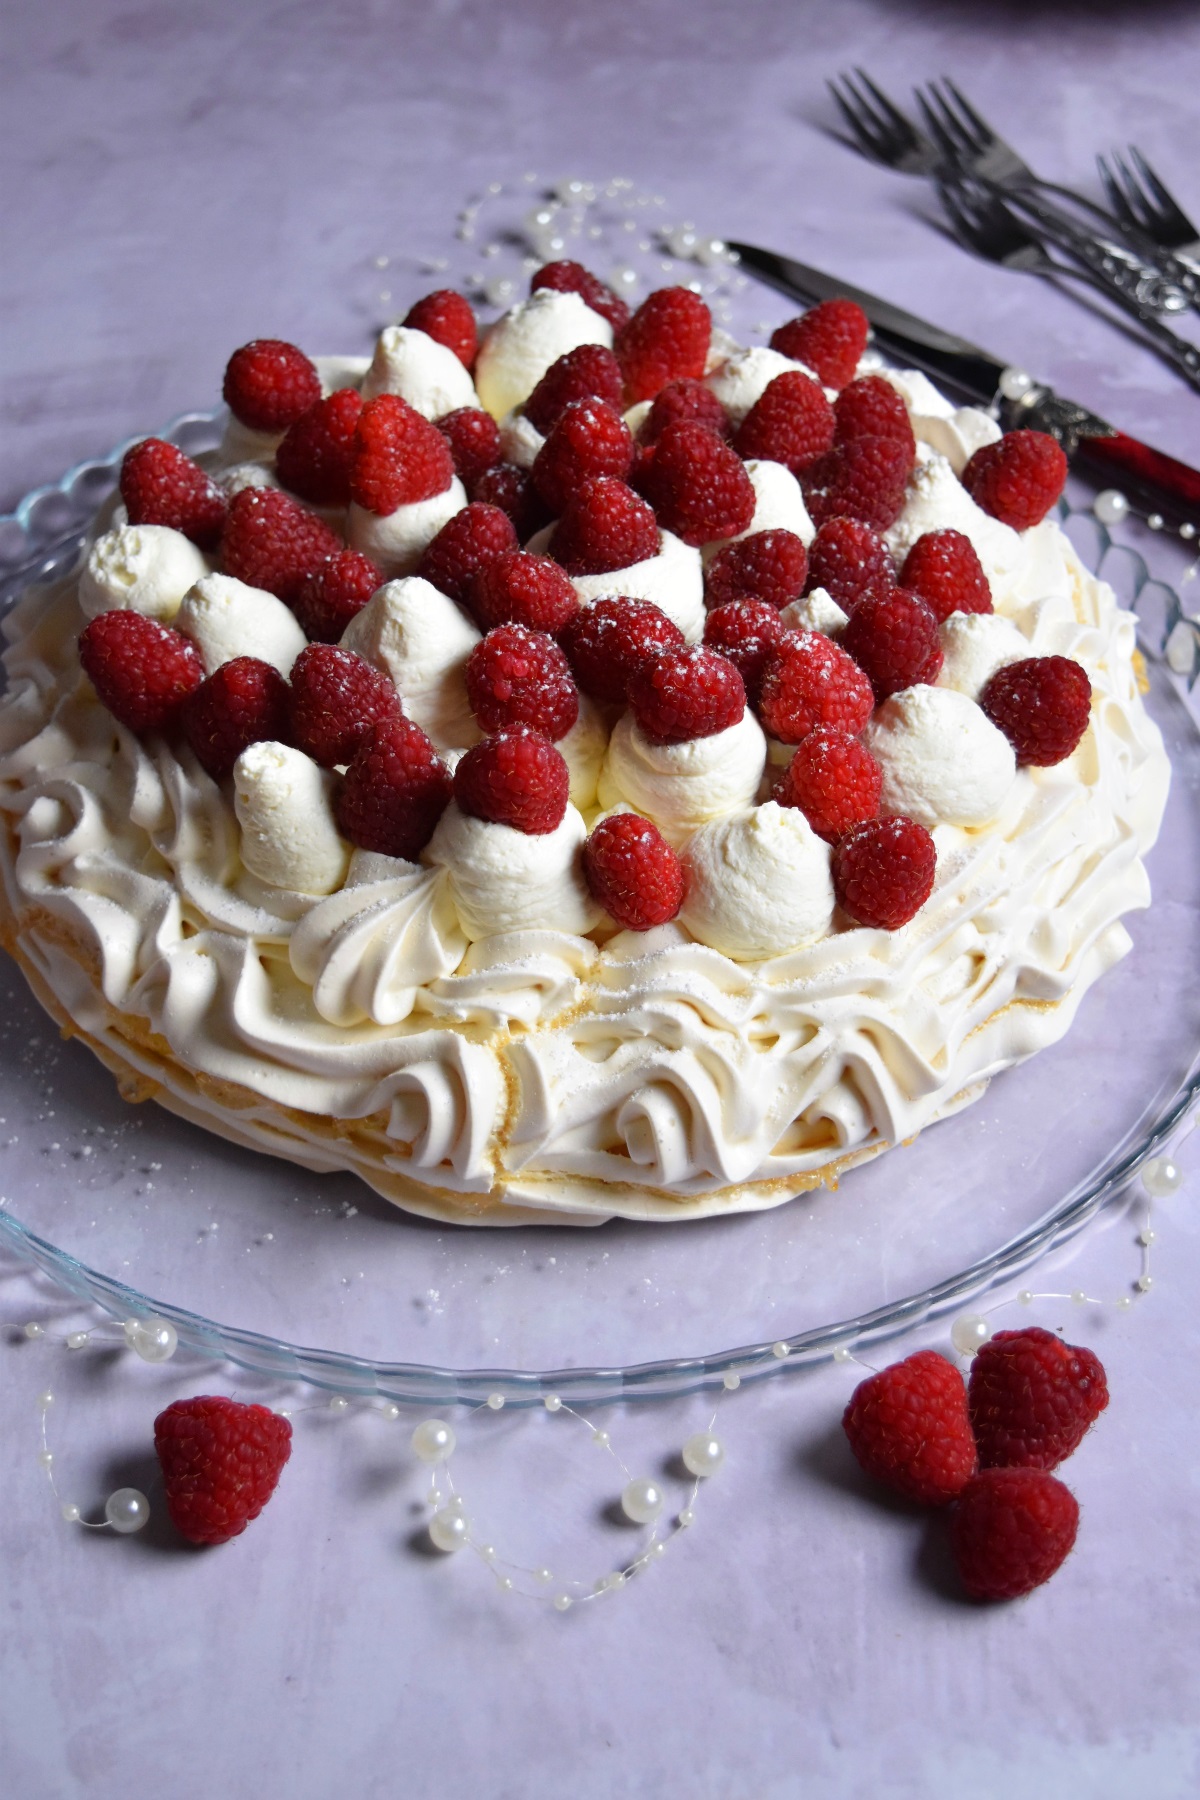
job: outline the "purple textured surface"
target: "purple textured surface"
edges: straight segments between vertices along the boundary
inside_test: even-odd
[[[846,1468],[835,1425],[853,1378],[834,1367],[737,1396],[721,1415],[730,1463],[703,1497],[697,1526],[643,1582],[567,1617],[500,1598],[479,1565],[418,1555],[408,1424],[300,1418],[296,1456],[270,1509],[239,1544],[201,1556],[172,1549],[166,1531],[127,1541],[60,1527],[37,1465],[35,1394],[49,1384],[63,1396],[51,1420],[64,1497],[88,1500],[131,1478],[143,1486],[152,1412],[180,1393],[227,1385],[214,1368],[154,1370],[17,1342],[1,1346],[0,1554],[6,1571],[0,1665],[0,1761],[4,1790],[27,1800],[111,1800],[150,1779],[177,1800],[347,1794],[362,1800],[688,1794],[726,1800],[1063,1795],[1069,1800],[1174,1799],[1197,1791],[1200,1702],[1195,1646],[1200,1467],[1188,1413],[1200,1255],[1193,1176],[1162,1212],[1154,1295],[1129,1318],[1044,1306],[1035,1317],[1093,1344],[1106,1360],[1114,1404],[1065,1472],[1084,1509],[1080,1548],[1051,1586],[1020,1605],[983,1611],[954,1600],[926,1522],[875,1501]],[[490,3],[123,6],[78,0],[9,17],[0,91],[5,181],[0,275],[0,507],[79,459],[213,397],[229,348],[253,335],[286,335],[318,349],[366,347],[366,270],[379,252],[444,250],[448,217],[474,186],[521,173],[631,176],[702,226],[799,253],[979,339],[1166,450],[1197,460],[1196,400],[1168,370],[1084,309],[1027,278],[987,271],[922,223],[923,189],[860,162],[827,137],[823,77],[857,61],[901,93],[912,79],[949,71],[1048,175],[1089,183],[1094,151],[1136,140],[1183,200],[1200,209],[1193,164],[1200,30],[1193,5],[1000,5],[651,0],[589,8]],[[465,1424],[458,1475],[503,1545],[597,1574],[614,1564],[612,1528],[593,1519],[612,1493],[612,1472],[578,1427],[502,1415]],[[708,1416],[702,1400],[605,1420],[633,1466],[650,1470]],[[1085,1238],[1069,1273],[1043,1284],[1115,1296],[1137,1270],[1129,1226]],[[0,1327],[56,1311],[24,1275],[0,1282]],[[545,1497],[531,1505],[529,1481],[544,1453]]]

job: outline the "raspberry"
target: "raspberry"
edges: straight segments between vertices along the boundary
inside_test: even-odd
[[[786,323],[774,332],[770,341],[771,347],[793,360],[801,362],[814,371],[824,385],[839,389],[851,382],[868,340],[869,322],[860,308],[851,300],[836,298],[821,303],[810,311]]]
[[[916,458],[916,443],[907,410],[899,394],[883,376],[871,375],[853,381],[841,391],[835,404],[836,441],[840,444],[857,438],[873,436],[891,438],[905,449],[910,471]]]
[[[895,931],[911,920],[932,892],[936,868],[936,851],[932,835],[921,825],[903,816],[891,816],[858,824],[840,838],[833,851],[832,872],[836,896],[844,911],[859,925]]]
[[[235,495],[230,503],[221,544],[221,561],[224,572],[250,585],[273,593],[290,605],[295,602],[307,577],[344,548],[341,538],[319,518],[279,489],[247,488]]]
[[[942,663],[937,617],[921,597],[904,589],[896,588],[887,594],[869,595],[860,601],[839,637],[843,648],[865,670],[879,704],[892,694],[917,684],[935,680]]]
[[[766,731],[784,743],[798,743],[819,726],[836,725],[855,735],[866,724],[875,703],[868,679],[848,655],[823,634],[803,631],[789,634],[768,664],[763,678],[759,712]]]
[[[476,719],[487,734],[523,725],[554,742],[574,726],[579,713],[578,692],[565,655],[551,637],[518,624],[504,624],[491,631],[471,652],[464,667],[467,692]]]
[[[742,457],[775,461],[784,464],[797,474],[830,449],[834,441],[834,412],[820,386],[801,370],[783,372],[772,380],[735,433],[734,446]]]
[[[922,1350],[866,1379],[855,1390],[843,1415],[842,1425],[857,1461],[868,1475],[921,1504],[939,1506],[949,1503],[963,1490],[976,1471],[976,1450],[967,1410],[966,1389],[960,1372],[945,1358],[931,1350]]]
[[[276,451],[276,471],[283,485],[301,498],[317,505],[347,506],[350,499],[350,478],[355,432],[364,402],[353,388],[344,388],[318,402],[290,427]]]
[[[616,572],[656,556],[660,547],[660,535],[653,509],[624,483],[612,477],[598,477],[578,490],[557,522],[548,547],[550,553],[571,576]]]
[[[756,701],[767,662],[788,633],[776,609],[765,601],[745,598],[728,602],[709,612],[704,630],[704,644],[731,661],[741,674],[746,691],[752,701]]]
[[[364,509],[386,517],[403,505],[427,499],[445,491],[453,477],[453,463],[448,443],[436,428],[400,397],[386,393],[364,403],[356,431],[350,478],[351,498]]]
[[[773,796],[780,805],[799,807],[818,836],[832,844],[854,825],[878,817],[883,773],[875,759],[858,739],[839,727],[821,727],[809,733],[799,745]]]
[[[1074,659],[1052,656],[1027,658],[999,670],[991,678],[978,698],[981,708],[1013,745],[1019,766],[1051,767],[1073,753],[1089,725],[1091,685],[1085,670]]]
[[[472,485],[471,496],[473,500],[498,507],[510,516],[519,542],[524,543],[550,521],[551,515],[533,485],[529,472],[512,464],[500,462],[489,469]]]
[[[1049,1330],[1035,1327],[996,1333],[976,1354],[970,1371],[968,1400],[982,1468],[1019,1466],[1051,1470],[1074,1451],[1093,1422],[1106,1407],[1109,1398],[1104,1367],[1089,1349],[1069,1345]]]
[[[573,495],[590,479],[608,476],[624,480],[634,461],[634,440],[619,411],[604,401],[586,398],[571,402],[560,415],[538,453],[531,472],[536,489],[555,514],[561,514]]]
[[[646,737],[656,743],[677,743],[712,736],[737,724],[745,711],[745,687],[737,668],[726,658],[702,646],[667,650],[643,663],[629,678],[627,696],[638,726]]]
[[[720,551],[708,566],[705,579],[705,600],[711,608],[736,599],[757,598],[780,610],[804,592],[808,558],[804,544],[796,534],[783,528],[773,528],[743,537]]]
[[[1044,1583],[1057,1571],[1074,1545],[1078,1528],[1079,1506],[1070,1491],[1052,1475],[1033,1469],[986,1469],[973,1479],[960,1494],[950,1520],[950,1545],[958,1572],[967,1593],[979,1601],[1016,1599]]]
[[[639,430],[639,442],[646,446],[656,443],[664,430],[672,424],[687,422],[707,426],[725,439],[730,435],[730,424],[724,409],[717,397],[701,380],[685,378],[668,383],[657,395]]]
[[[226,497],[205,472],[173,444],[151,437],[132,447],[123,458],[119,481],[120,491],[130,523],[164,525],[179,531],[203,549],[212,548],[219,540],[226,513]]]
[[[477,480],[501,460],[501,444],[499,426],[489,413],[477,408],[466,407],[442,416],[435,421],[436,427],[446,440],[450,450],[455,472],[469,492]]]
[[[315,642],[336,643],[350,621],[384,582],[384,574],[362,553],[346,548],[332,554],[304,579],[292,603],[292,609],[309,639]]]
[[[414,862],[420,856],[452,794],[451,777],[425,733],[408,719],[384,717],[371,726],[370,733],[360,743],[341,782],[334,805],[338,826],[347,841],[362,849]]]
[[[477,327],[474,313],[465,298],[453,290],[436,290],[416,301],[403,320],[404,326],[420,330],[453,352],[469,370],[473,365],[477,350]]]
[[[286,341],[267,339],[253,341],[235,351],[226,366],[222,395],[236,418],[251,429],[268,433],[284,433],[321,399],[321,381],[315,366],[301,350]]]
[[[569,796],[569,770],[559,751],[545,738],[523,727],[499,733],[467,751],[459,762],[454,775],[454,796],[462,812],[491,822],[507,825],[528,835],[545,835],[555,830],[564,818]]]
[[[646,661],[669,649],[683,649],[685,640],[681,631],[658,607],[645,600],[612,597],[580,609],[562,631],[562,643],[580,688],[594,699],[608,704],[625,705],[630,678]]]
[[[892,438],[859,437],[837,445],[805,470],[802,486],[808,511],[817,527],[842,514],[857,519],[881,531],[892,525],[903,509],[911,462],[905,447]]]
[[[660,525],[693,546],[735,536],[749,527],[755,511],[755,492],[741,459],[722,438],[704,425],[684,422],[666,427],[654,445],[653,459],[641,481],[642,491],[655,510]]]
[[[400,696],[388,676],[353,652],[335,645],[318,643],[303,649],[292,668],[290,679],[290,741],[325,768],[349,764],[376,724],[402,718]]]
[[[271,1499],[291,1452],[291,1423],[270,1408],[216,1396],[200,1396],[175,1402],[157,1416],[154,1426],[155,1449],[162,1472],[168,1513],[177,1530],[191,1542],[209,1545],[221,1544],[241,1534]]]
[[[543,375],[524,405],[524,416],[544,435],[548,435],[566,407],[575,401],[585,399],[602,400],[620,412],[623,389],[620,367],[613,352],[602,345],[586,344],[563,354]]]
[[[129,609],[112,609],[93,619],[79,637],[80,661],[100,700],[120,723],[137,735],[163,729],[172,719],[183,702],[204,680],[204,665],[194,645],[180,633]]]
[[[962,474],[962,484],[984,512],[1019,531],[1040,523],[1062,495],[1068,470],[1067,459],[1060,445],[1047,434],[1030,430],[1010,431],[997,442],[974,452]]]
[[[494,560],[517,546],[516,532],[508,515],[497,507],[473,501],[450,518],[424,550],[416,573],[459,603],[467,603],[475,577]]]
[[[632,812],[614,814],[596,825],[584,848],[584,873],[592,896],[616,923],[627,929],[643,932],[675,918],[683,901],[686,882],[679,858],[650,821]]]
[[[557,634],[579,612],[579,602],[574,587],[562,569],[551,558],[513,549],[491,562],[476,578],[469,596],[472,613],[485,631],[508,622],[523,625],[533,631]]]
[[[972,542],[963,534],[953,529],[941,529],[923,534],[908,552],[900,576],[902,587],[916,592],[930,606],[940,624],[954,612],[991,613],[993,609],[990,587]]]
[[[607,320],[615,333],[620,331],[629,320],[629,308],[623,300],[578,262],[563,260],[543,265],[531,278],[531,293],[546,287],[555,291],[578,293],[589,307]]]
[[[653,399],[668,382],[686,378],[699,379],[704,375],[711,337],[711,317],[708,307],[698,295],[686,287],[671,287],[652,291],[620,333],[614,346],[625,380],[627,402],[631,405],[645,399]]]
[[[187,697],[181,715],[185,733],[200,765],[218,782],[230,775],[239,755],[250,744],[266,740],[289,741],[289,692],[287,683],[274,666],[248,655],[226,661]]]
[[[808,577],[805,592],[822,587],[848,615],[861,598],[871,593],[886,593],[896,585],[894,565],[884,540],[868,525],[855,518],[836,515],[822,524],[809,548]]]

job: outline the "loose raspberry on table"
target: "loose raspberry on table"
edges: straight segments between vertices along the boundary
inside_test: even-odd
[[[613,352],[603,345],[585,344],[566,353],[555,361],[540,379],[524,406],[525,417],[542,435],[548,435],[567,406],[578,399],[593,399],[604,401],[620,412],[623,392],[623,382],[620,367]]]
[[[525,543],[551,520],[552,515],[534,487],[529,472],[513,464],[501,462],[492,467],[476,480],[470,491],[472,500],[498,507],[509,515],[520,543]]]
[[[834,845],[832,871],[836,896],[844,911],[860,925],[888,930],[897,930],[912,919],[931,894],[936,872],[936,849],[931,834],[919,823],[901,816],[889,816],[854,826]]]
[[[501,508],[478,502],[472,502],[451,517],[427,546],[417,567],[417,574],[456,601],[467,605],[476,575],[500,556],[517,547],[517,536],[510,517]]]
[[[834,441],[834,412],[820,385],[800,370],[785,371],[773,379],[734,433],[734,447],[742,457],[780,462],[797,474],[830,449]]]
[[[555,526],[547,549],[570,576],[616,572],[658,555],[661,534],[652,507],[623,482],[613,477],[600,477],[587,483],[574,495]]]
[[[290,681],[289,740],[326,769],[349,764],[376,724],[401,719],[402,709],[399,693],[388,676],[352,651],[333,644],[316,643],[301,652],[291,670]]]
[[[705,599],[708,606],[715,607],[737,599],[750,598],[759,599],[780,610],[804,593],[809,557],[802,540],[794,533],[784,528],[772,528],[743,537],[719,551],[708,566],[705,577]]]
[[[446,440],[450,450],[455,472],[469,492],[480,478],[501,460],[501,443],[499,427],[491,415],[479,408],[465,407],[442,416],[435,421],[436,427]]]
[[[568,258],[543,265],[531,278],[531,293],[543,289],[577,293],[591,309],[607,320],[617,334],[629,320],[629,308],[622,299],[582,265]]]
[[[868,594],[889,592],[896,584],[894,563],[885,543],[875,530],[860,520],[842,515],[830,518],[821,525],[809,549],[808,572],[805,592],[822,587],[845,613],[852,613],[859,600]]]
[[[1068,1345],[1055,1334],[1039,1327],[997,1332],[976,1354],[969,1373],[968,1402],[982,1467],[1030,1467],[1050,1471],[1073,1452],[1110,1400],[1104,1368],[1090,1349]]]
[[[772,655],[788,633],[775,607],[762,600],[745,598],[727,602],[709,612],[705,623],[704,644],[732,662],[742,676],[746,692],[752,703],[757,700],[766,666]]]
[[[615,348],[625,379],[626,400],[629,405],[654,397],[670,382],[682,379],[699,379],[704,375],[711,338],[711,314],[705,302],[691,290],[682,286],[652,291],[617,337]]]
[[[870,681],[878,703],[892,694],[919,683],[933,683],[941,669],[943,659],[938,634],[938,621],[933,611],[919,595],[897,587],[888,593],[865,596],[858,604],[840,635],[841,646],[860,665]]]
[[[346,548],[331,555],[304,578],[292,603],[292,609],[309,639],[321,643],[336,643],[349,623],[385,581],[382,571],[362,553]]]
[[[297,346],[282,340],[265,339],[253,341],[235,351],[227,364],[223,382],[223,397],[236,418],[249,428],[266,433],[284,433],[321,399],[321,380],[313,363]]]
[[[989,613],[993,611],[991,590],[978,556],[969,538],[955,530],[946,528],[924,533],[909,550],[900,575],[900,585],[916,593],[930,606],[940,624],[954,612]]]
[[[473,367],[478,345],[477,325],[473,311],[464,297],[452,289],[434,291],[415,302],[405,317],[404,326],[420,330],[453,352],[468,370]]]
[[[883,437],[892,439],[905,450],[910,471],[916,459],[916,444],[907,409],[899,394],[883,376],[871,375],[854,380],[840,392],[834,406],[837,443],[844,443],[860,437]]]
[[[289,741],[289,692],[287,683],[274,666],[251,656],[240,656],[223,664],[186,698],[181,715],[185,735],[199,763],[218,782],[229,776],[241,752],[252,743],[266,741]]]
[[[950,1518],[950,1545],[958,1573],[969,1596],[981,1600],[1006,1600],[1021,1597],[1047,1581],[1059,1568],[1075,1544],[1080,1509],[1073,1495],[1056,1477],[1035,1469],[984,1469],[960,1493]]]
[[[443,493],[453,480],[453,462],[449,445],[438,429],[397,395],[384,394],[364,403],[356,430],[350,481],[351,498],[364,509],[385,517],[399,508]]]
[[[881,767],[859,739],[839,727],[821,727],[809,733],[799,744],[773,796],[779,804],[800,809],[817,835],[832,845],[853,826],[878,817],[882,782]]]
[[[579,611],[579,599],[568,576],[551,557],[511,549],[478,573],[469,595],[470,611],[485,631],[506,623],[520,624],[534,631],[557,635]]]
[[[766,665],[758,710],[766,731],[784,743],[798,743],[819,726],[836,725],[855,735],[866,723],[875,705],[870,681],[852,658],[823,634],[803,631],[789,634]]]
[[[194,645],[183,634],[129,609],[111,609],[93,619],[79,637],[80,662],[101,701],[121,724],[138,735],[163,729],[173,721],[184,701],[204,680],[204,664]]]
[[[537,454],[531,470],[533,482],[541,497],[555,514],[561,514],[572,498],[588,480],[611,476],[623,481],[633,465],[635,450],[633,438],[619,411],[603,400],[584,398],[572,402],[563,409]]]
[[[464,667],[468,698],[479,724],[487,734],[523,725],[554,742],[566,734],[577,721],[579,710],[578,691],[566,657],[551,637],[518,624],[503,624],[490,631],[471,652]]]
[[[868,1475],[920,1504],[945,1506],[960,1494],[977,1471],[976,1450],[968,1416],[966,1390],[961,1374],[946,1358],[931,1350],[922,1350],[866,1379],[855,1390],[843,1415],[843,1427],[857,1461]]]
[[[617,813],[598,823],[584,847],[584,871],[590,893],[616,923],[628,930],[647,931],[676,917],[685,895],[685,876],[680,859],[653,823],[636,813]]]
[[[276,472],[284,486],[302,499],[318,505],[343,506],[350,502],[350,478],[356,430],[363,403],[358,391],[346,387],[319,401],[289,428],[276,452]]]
[[[221,564],[224,572],[252,586],[271,592],[290,605],[294,605],[307,578],[330,557],[343,551],[343,542],[332,529],[300,503],[278,489],[250,488],[238,492],[231,500],[221,543]]]
[[[118,487],[131,525],[163,525],[183,533],[201,549],[211,549],[219,540],[227,510],[227,499],[208,474],[175,446],[161,439],[148,438],[130,448],[122,462]]]
[[[202,1396],[174,1402],[155,1418],[154,1445],[162,1472],[168,1513],[177,1530],[194,1544],[218,1545],[240,1535],[271,1499],[291,1452],[292,1432],[290,1422],[264,1405],[240,1403],[224,1396]]]
[[[660,526],[694,547],[739,534],[751,525],[756,505],[755,491],[742,461],[730,446],[707,426],[684,422],[665,427],[654,446],[653,458],[640,479],[641,491],[655,510]]]
[[[625,705],[630,678],[646,661],[670,649],[683,649],[685,640],[678,626],[650,601],[620,597],[605,598],[579,610],[561,631],[561,641],[579,685],[586,694],[605,704]]]
[[[416,862],[453,794],[451,777],[426,734],[408,719],[385,717],[374,724],[355,752],[335,796],[335,813],[339,829],[350,843],[365,850]]]
[[[893,438],[859,437],[840,443],[806,469],[801,483],[809,515],[818,527],[839,515],[856,518],[882,532],[897,520],[904,506],[911,463],[906,448]]]
[[[745,687],[737,668],[726,658],[703,646],[667,650],[641,664],[628,679],[627,700],[643,736],[656,743],[677,743],[712,736],[737,724],[745,711]]]
[[[462,812],[491,822],[506,825],[529,835],[544,835],[556,830],[564,817],[569,797],[569,771],[563,756],[548,739],[523,727],[498,733],[468,750],[457,765],[454,777],[454,796]]]
[[[1007,432],[998,442],[976,449],[961,475],[963,485],[984,512],[1019,531],[1035,526],[1047,515],[1062,495],[1068,470],[1067,459],[1060,445],[1046,433],[1030,430]]]
[[[991,677],[978,699],[982,709],[1013,745],[1019,766],[1051,767],[1069,756],[1081,741],[1090,719],[1091,683],[1083,667],[1072,659],[1052,656],[1026,658],[1001,669]]]
[[[730,436],[730,422],[720,401],[702,380],[684,378],[669,383],[657,394],[639,430],[639,442],[645,446],[653,445],[669,425],[686,422],[707,426],[725,439]]]
[[[814,371],[824,385],[839,389],[851,382],[868,340],[870,326],[865,314],[853,301],[836,298],[824,302],[778,328],[770,338],[771,347],[793,360],[801,362]]]

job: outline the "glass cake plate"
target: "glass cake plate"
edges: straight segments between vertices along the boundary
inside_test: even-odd
[[[1192,978],[1200,897],[1200,738],[1175,671],[1194,676],[1200,641],[1175,592],[1082,510],[1061,513],[1082,554],[1138,612],[1151,673],[1150,707],[1165,734],[1175,773],[1163,831],[1149,862],[1155,903],[1127,921],[1135,950],[1088,993],[1066,1040],[995,1080],[980,1102],[842,1180],[769,1211],[677,1225],[612,1222],[598,1227],[491,1230],[440,1226],[395,1210],[351,1175],[322,1176],[228,1144],[152,1105],[129,1107],[90,1051],[61,1039],[7,956],[0,966],[0,1247],[42,1270],[73,1302],[94,1303],[118,1318],[155,1315],[171,1320],[183,1344],[260,1372],[355,1394],[473,1406],[497,1391],[513,1404],[533,1404],[552,1390],[580,1404],[665,1397],[717,1382],[732,1369],[748,1380],[817,1360],[845,1342],[871,1343],[963,1304],[1060,1247],[1122,1193],[1141,1164],[1171,1137],[1200,1091],[1200,989]],[[0,527],[0,602],[71,566],[86,520],[113,484],[124,446],[32,495]],[[221,415],[190,414],[163,432],[195,455],[218,440]]]

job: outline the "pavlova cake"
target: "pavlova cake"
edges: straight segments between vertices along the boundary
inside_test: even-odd
[[[826,302],[748,350],[722,338],[695,292],[663,288],[633,312],[576,263],[553,263],[484,337],[460,295],[429,294],[362,359],[316,359],[273,339],[236,351],[223,384],[231,415],[222,451],[201,466],[161,439],[136,444],[69,580],[27,593],[6,621],[8,688],[0,709],[3,936],[48,1011],[113,1069],[129,1099],[151,1098],[237,1142],[320,1169],[350,1169],[400,1206],[443,1220],[492,1224],[688,1218],[777,1204],[904,1140],[977,1096],[993,1075],[1061,1037],[1091,983],[1130,948],[1121,915],[1149,902],[1144,864],[1166,801],[1168,762],[1140,699],[1132,620],[1085,570],[1051,516],[1066,470],[1056,443],[948,404],[921,375],[866,371],[867,321],[850,302]]]

